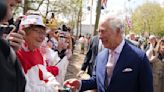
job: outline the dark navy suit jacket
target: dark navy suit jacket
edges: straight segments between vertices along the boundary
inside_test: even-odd
[[[153,92],[153,86],[152,79],[153,81],[152,73],[149,62],[147,58],[146,54],[136,47],[131,45],[126,42],[124,46],[114,69],[110,84],[109,85],[107,91],[108,92]],[[96,59],[96,64],[92,77],[88,80],[82,80],[82,84],[81,89],[80,91],[84,91],[86,90],[93,89],[97,88],[97,91],[100,92],[106,92],[105,89],[105,74],[106,66],[108,59],[109,53],[108,49],[104,49],[103,51],[99,53]],[[128,71],[124,72],[125,69],[131,69],[131,71]]]

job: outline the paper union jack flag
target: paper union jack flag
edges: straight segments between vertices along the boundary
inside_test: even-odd
[[[101,5],[102,9],[105,9],[103,8],[107,6],[107,0],[101,0]]]
[[[126,22],[128,26],[129,29],[133,28],[132,27],[132,21],[127,15],[126,17]]]

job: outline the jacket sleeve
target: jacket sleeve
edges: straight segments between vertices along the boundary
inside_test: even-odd
[[[90,79],[86,80],[82,80],[81,83],[81,87],[80,92],[87,91],[85,90],[97,89],[96,75],[96,66],[95,64],[93,71],[92,77]]]
[[[92,50],[93,40],[94,39],[92,39],[89,45],[88,50],[83,63],[81,69],[81,70],[85,71],[88,66],[91,59],[93,53],[92,52],[93,48]]]

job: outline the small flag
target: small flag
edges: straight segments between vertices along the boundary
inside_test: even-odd
[[[127,15],[126,17],[126,22],[128,26],[129,29],[133,28],[132,27],[132,21]]]

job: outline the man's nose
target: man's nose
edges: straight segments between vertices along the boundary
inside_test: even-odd
[[[104,37],[101,35],[99,35],[99,39],[102,39]]]
[[[102,38],[103,35],[100,31],[99,34],[99,38]]]

